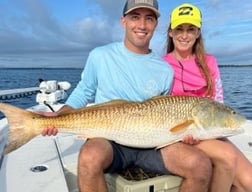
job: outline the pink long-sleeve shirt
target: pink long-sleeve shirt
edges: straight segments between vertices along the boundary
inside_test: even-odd
[[[174,71],[174,80],[171,92],[171,95],[179,95],[202,96],[206,96],[206,88],[207,84],[199,69],[199,68],[194,58],[189,59],[185,60],[179,62],[174,56],[172,53],[171,53],[164,55],[163,59],[167,62],[173,67]],[[213,87],[214,87],[212,99],[217,100],[215,101],[223,102],[223,89],[218,66],[216,59],[214,56],[207,54],[206,57],[207,64],[210,70],[213,80]]]

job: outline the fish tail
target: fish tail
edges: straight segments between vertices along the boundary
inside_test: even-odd
[[[8,121],[8,128],[9,126],[8,135],[8,141],[7,145],[4,150],[4,154],[10,153],[23,145],[29,141],[37,135],[32,131],[30,131],[27,125],[27,121],[32,117],[30,112],[26,110],[4,103],[0,103],[0,111],[4,114]]]

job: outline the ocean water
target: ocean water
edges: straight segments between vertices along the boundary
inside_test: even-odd
[[[0,69],[0,90],[12,89],[21,88],[31,87],[35,87],[39,86],[39,79],[48,80],[65,81],[69,81],[72,86],[66,93],[70,94],[79,81],[82,69]],[[235,66],[231,67],[220,67],[220,71],[222,76],[222,80],[224,89],[224,99],[226,104],[234,108],[246,116],[247,118],[252,119],[252,66],[240,67]],[[36,94],[28,95],[24,97],[18,97],[9,99],[7,98],[0,98],[0,102],[6,102],[23,108],[27,108],[32,106],[36,104],[35,102]],[[0,113],[0,118],[2,117]]]
[[[43,68],[33,69],[27,68],[29,69],[24,69],[2,68],[0,71],[0,90],[16,89],[23,88],[35,87],[39,87],[40,81],[38,80],[42,79],[46,81],[51,80],[55,80],[59,82],[62,81],[67,81],[71,83],[71,88],[67,92],[68,96],[77,84],[80,79],[82,69],[61,69],[63,68],[55,69]],[[22,108],[28,108],[32,106],[37,104],[36,101],[36,93],[28,95],[21,95],[19,94],[6,97],[0,97],[0,102],[4,102],[9,103]],[[2,115],[0,111],[0,119],[4,116]]]
[[[222,80],[224,91],[224,102],[230,106],[236,109],[247,117],[247,118],[252,120],[252,66],[246,66],[242,67],[221,67],[220,69]]]

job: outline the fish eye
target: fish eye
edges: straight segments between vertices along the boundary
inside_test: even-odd
[[[236,111],[232,111],[232,114],[235,115],[237,114]]]

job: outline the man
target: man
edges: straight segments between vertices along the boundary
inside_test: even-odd
[[[99,103],[115,99],[124,99],[134,101],[142,101],[158,95],[164,95],[168,93],[173,80],[173,72],[170,66],[165,63],[162,59],[155,55],[149,47],[149,44],[158,22],[159,13],[157,0],[128,0],[124,7],[121,23],[125,31],[125,37],[123,42],[112,43],[108,45],[96,48],[90,52],[85,68],[82,74],[82,79],[69,97],[64,107],[59,111],[64,111],[71,108],[79,108],[85,106],[89,103]],[[182,182],[180,191],[195,192],[202,192],[207,191],[211,176],[212,170],[211,162],[201,151],[196,148],[181,142],[162,148],[161,150],[132,148],[120,145],[102,138],[94,138],[87,141],[83,146],[80,151],[78,162],[78,183],[80,192],[106,192],[107,190],[104,173],[112,173],[133,166],[137,166],[149,171],[166,174],[173,173],[185,178]],[[56,134],[57,129],[45,129],[42,135],[47,135]]]

